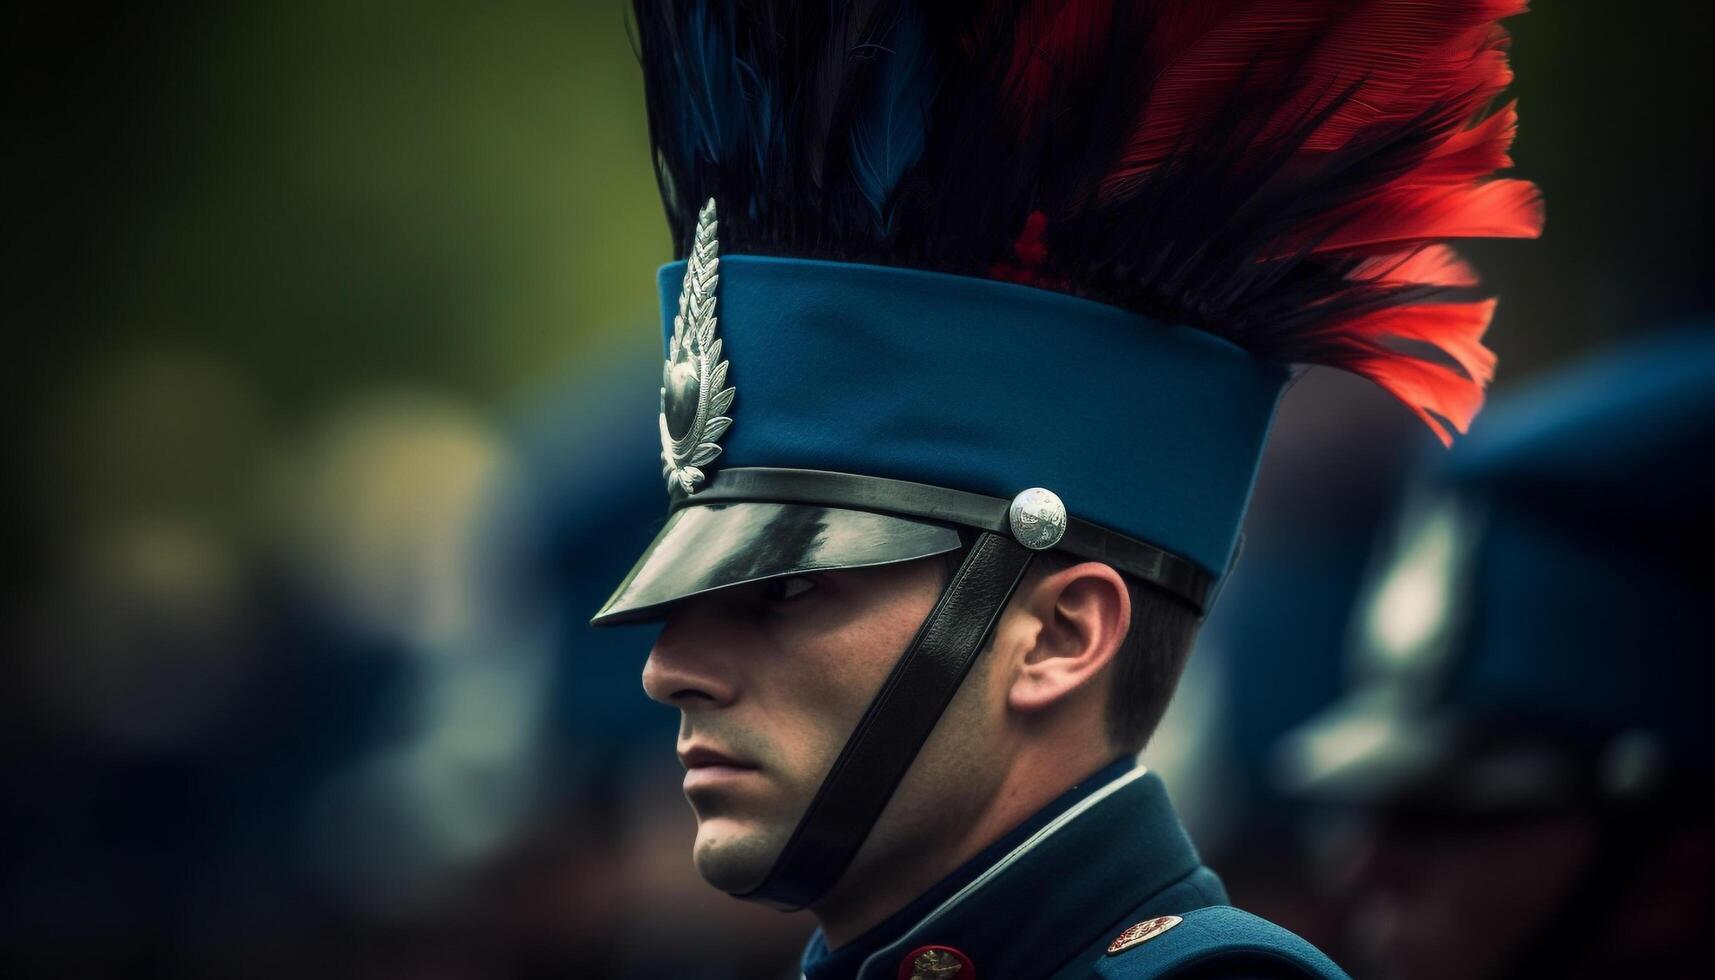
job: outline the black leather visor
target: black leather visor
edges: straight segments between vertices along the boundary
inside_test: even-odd
[[[792,574],[897,563],[959,550],[962,537],[954,527],[865,511],[804,504],[763,501],[731,501],[677,508],[613,595],[591,621],[596,627],[661,619],[669,604],[714,590]]]

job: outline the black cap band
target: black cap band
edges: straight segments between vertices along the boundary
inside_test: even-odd
[[[954,524],[1009,536],[1008,500],[948,488],[865,475],[788,468],[737,467],[718,470],[707,485],[690,496],[675,488],[671,496],[671,509],[734,501],[761,501],[810,504],[869,511]],[[1186,558],[1072,516],[1056,549],[1084,559],[1107,563],[1184,601],[1203,615],[1208,606],[1213,577]]]

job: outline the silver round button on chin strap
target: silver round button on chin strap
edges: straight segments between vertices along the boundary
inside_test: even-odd
[[[1012,533],[1016,540],[1026,548],[1039,551],[1052,548],[1062,539],[1067,527],[1067,511],[1061,499],[1053,492],[1044,488],[1034,487],[1023,491],[1016,495],[1009,508],[1009,520]]]

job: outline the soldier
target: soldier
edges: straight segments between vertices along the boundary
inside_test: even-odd
[[[1577,370],[1496,407],[1480,433],[1430,468],[1356,618],[1354,687],[1341,702],[1283,739],[1278,769],[1288,791],[1359,820],[1337,839],[1346,858],[1334,873],[1349,909],[1347,944],[1373,977],[1438,978],[1704,976],[1712,953],[1708,924],[1715,909],[1715,827],[1711,807],[1710,651],[1715,622],[1705,565],[1715,487],[1715,333],[1704,330],[1669,336]]]
[[[707,4],[645,0],[636,10],[656,168],[680,260],[658,275],[667,339],[659,427],[671,516],[594,622],[666,621],[642,677],[649,696],[682,712],[679,752],[698,825],[693,857],[705,880],[743,899],[812,910],[820,926],[803,957],[808,978],[1226,975],[1340,976],[1337,966],[1292,934],[1234,909],[1184,833],[1158,779],[1134,762],[1171,696],[1197,627],[1231,562],[1260,452],[1290,364],[1330,364],[1374,378],[1447,439],[1475,415],[1494,357],[1480,343],[1493,302],[1447,293],[1476,282],[1445,238],[1537,235],[1541,205],[1531,184],[1486,178],[1507,161],[1513,110],[1482,114],[1508,80],[1497,19],[1523,4],[995,3]]]

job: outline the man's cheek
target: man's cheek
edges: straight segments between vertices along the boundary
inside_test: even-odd
[[[781,727],[778,742],[784,762],[782,769],[783,784],[793,796],[804,796],[814,792],[838,752],[842,739],[837,733],[839,721],[807,704],[807,710],[797,714]]]

